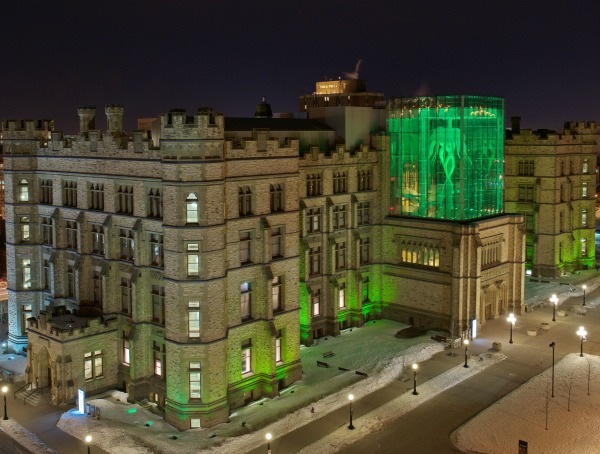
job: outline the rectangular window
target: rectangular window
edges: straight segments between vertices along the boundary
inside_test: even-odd
[[[583,238],[582,240],[581,238],[581,251],[582,257],[587,257],[588,253],[588,248],[587,239]]]
[[[198,197],[196,193],[189,193],[186,197],[186,223],[191,224],[197,224],[199,220],[198,201]]]
[[[133,186],[127,185],[119,185],[117,191],[117,195],[116,208],[118,213],[127,214],[133,214],[134,207],[133,202]]]
[[[186,247],[187,276],[199,276],[199,243],[188,243]]]
[[[335,270],[338,271],[342,270],[346,268],[346,242],[340,242],[335,244],[334,248],[335,266]]]
[[[43,289],[46,290],[50,290],[52,279],[50,263],[51,262],[47,259],[43,259],[43,266],[44,274]]]
[[[163,242],[163,235],[154,233],[149,234],[150,256],[150,262],[152,266],[161,267],[161,269],[164,265]]]
[[[309,275],[311,276],[321,274],[321,247],[315,247],[309,249]]]
[[[104,228],[102,225],[96,224],[91,224],[92,249],[92,253],[99,255],[104,255],[105,251],[105,247]]]
[[[242,321],[250,319],[251,315],[251,284],[248,282],[243,282],[240,286],[240,294],[241,314]]]
[[[281,185],[277,184],[275,185],[270,185],[270,206],[271,212],[278,212],[284,210],[283,199],[283,190]]]
[[[583,227],[587,227],[588,220],[587,217],[588,217],[587,214],[588,214],[587,209],[582,209],[581,212],[581,226]]]
[[[120,259],[133,262],[135,257],[134,248],[135,244],[134,239],[134,234],[132,230],[128,229],[119,229],[120,245]]]
[[[337,205],[333,207],[333,226],[334,230],[346,228],[346,207],[343,205]]]
[[[122,345],[123,349],[122,350],[123,364],[127,365],[128,367],[130,364],[130,340],[124,337],[122,341]]]
[[[369,302],[369,277],[367,276],[363,276],[362,283],[361,294],[362,292],[362,301],[365,302]]]
[[[370,222],[370,203],[368,202],[362,202],[364,203],[359,203],[357,209],[357,225],[359,226],[364,225],[368,225]]]
[[[244,186],[239,188],[238,192],[239,200],[239,216],[247,216],[252,215],[252,192],[249,186]]]
[[[92,276],[93,296],[93,302],[102,302],[103,298],[102,285],[101,270],[93,270]]]
[[[518,201],[533,201],[534,199],[534,185],[532,184],[519,184],[518,187]]]
[[[345,193],[347,190],[347,176],[346,172],[334,172],[333,175],[333,192],[334,194],[339,193]]]
[[[132,291],[132,287],[131,280],[126,277],[121,277],[121,282],[120,286],[121,290],[121,312],[127,314],[131,314]]]
[[[322,180],[320,174],[308,174],[306,181],[306,190],[307,196],[317,196],[322,195]]]
[[[18,188],[18,200],[21,202],[28,202],[29,200],[29,185],[27,179],[23,179],[19,181]]]
[[[26,242],[30,240],[30,218],[27,216],[22,216],[20,219],[21,241],[22,241]]]
[[[368,264],[370,261],[370,239],[368,238],[361,238],[359,248],[360,246],[360,263],[363,264]]]
[[[582,185],[582,190],[581,192],[582,198],[587,198],[588,196],[588,184],[587,182],[583,182]]]
[[[252,262],[252,252],[251,231],[240,232],[240,264],[247,264]]]
[[[358,191],[366,191],[372,189],[372,175],[371,170],[359,170],[357,173],[358,187]]]
[[[200,301],[196,300],[188,302],[188,338],[200,338],[201,328],[200,322],[201,318],[200,309]]]
[[[100,378],[103,376],[103,359],[102,350],[96,350],[96,351],[84,353],[84,374],[85,380],[90,380]]]
[[[52,180],[48,179],[45,179],[41,180],[41,203],[43,204],[47,204],[51,205],[53,202],[53,191]]]
[[[41,217],[42,223],[42,244],[53,245],[53,225],[51,217]]]
[[[152,303],[152,321],[160,324],[164,325],[165,321],[165,307],[164,303],[165,291],[163,286],[156,285],[152,285],[151,293]]]
[[[162,193],[160,189],[156,188],[152,188],[148,192],[147,204],[148,203],[147,209],[148,217],[159,219],[162,219],[163,215],[162,210]]]
[[[283,362],[282,355],[282,332],[280,329],[277,334],[275,348],[275,360],[276,364],[282,363]]]
[[[321,208],[313,208],[307,210],[307,233],[315,233],[321,231]]]
[[[586,174],[589,173],[589,160],[587,159],[583,159],[582,168],[582,173]]]
[[[244,341],[243,340],[242,345],[241,357],[242,367],[242,374],[244,374],[252,372],[252,346],[251,341],[252,340],[248,339]]]
[[[190,399],[201,399],[201,367],[200,362],[189,362],[189,395]]]
[[[346,308],[345,291],[345,284],[341,283],[338,288],[338,298],[339,308],[341,309]]]
[[[273,312],[276,312],[282,310],[283,288],[283,283],[282,276],[277,276],[272,279],[272,308]]]
[[[271,239],[270,237],[271,245],[271,259],[279,258],[283,257],[283,242],[282,227],[271,228]]]
[[[67,296],[71,298],[75,298],[75,290],[76,286],[75,273],[74,265],[72,264],[68,264],[67,267]]]
[[[104,185],[97,183],[92,183],[89,187],[89,198],[88,203],[89,209],[94,210],[100,210],[100,211],[104,209]]]
[[[312,294],[312,316],[315,317],[320,316],[321,314],[320,295],[321,297],[320,290],[321,289],[316,289]]]
[[[27,289],[31,288],[32,284],[31,277],[32,273],[31,268],[31,259],[25,258],[27,259],[22,259],[21,263],[22,279],[22,288]]]
[[[66,248],[71,249],[77,250],[78,248],[77,221],[66,221],[65,226],[66,224]]]
[[[166,369],[166,365],[165,364],[166,360],[165,355],[165,345],[159,342],[153,341],[153,357],[154,371],[154,375],[160,378],[164,378],[164,373]]]
[[[77,182],[71,181],[64,181],[63,184],[63,206],[72,207],[77,207]]]

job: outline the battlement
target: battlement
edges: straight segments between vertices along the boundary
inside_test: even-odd
[[[117,326],[117,318],[105,319],[98,317],[91,318],[72,315],[53,316],[42,311],[37,318],[32,318],[28,319],[28,330],[33,331],[62,342],[105,332],[115,330]]]
[[[54,130],[54,121],[49,119],[37,120],[26,119],[22,120],[9,120],[0,122],[0,132],[18,132],[47,133]]]
[[[580,121],[576,122],[570,121],[564,122],[564,134],[597,134],[597,125],[595,121],[582,122]]]
[[[223,114],[218,112],[211,108],[204,107],[198,109],[192,116],[188,115],[184,109],[173,109],[168,112],[161,115],[161,139],[224,139],[224,121]]]

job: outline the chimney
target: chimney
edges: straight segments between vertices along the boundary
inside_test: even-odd
[[[521,117],[511,117],[511,130],[513,134],[519,134],[520,132],[520,127]]]
[[[90,131],[95,129],[95,122],[96,108],[92,106],[83,106],[78,108],[77,112],[79,117],[79,128],[80,134],[84,134]]]
[[[123,131],[123,120],[124,110],[123,106],[119,105],[106,105],[105,108],[105,113],[107,117],[107,133],[111,134],[115,136],[121,135]]]

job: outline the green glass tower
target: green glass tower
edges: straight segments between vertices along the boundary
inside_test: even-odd
[[[389,100],[387,106],[387,125],[390,138],[390,201],[390,215],[464,221],[501,214],[503,210],[504,101],[501,97],[462,96],[403,98]]]

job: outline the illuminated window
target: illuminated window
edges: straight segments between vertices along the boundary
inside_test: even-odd
[[[186,198],[186,223],[198,223],[199,218],[198,209],[198,196],[194,193],[189,193]]]
[[[21,216],[20,221],[21,241],[25,241],[25,242],[30,240],[30,218],[27,216]]]
[[[586,174],[589,173],[589,160],[587,159],[583,159],[582,168],[582,173]]]
[[[588,245],[587,240],[588,239],[584,238],[582,239],[581,240],[581,254],[583,257],[587,257],[588,253]]]
[[[282,355],[282,332],[280,329],[277,333],[275,348],[275,362],[278,364],[283,362]]]
[[[273,312],[276,312],[282,310],[283,290],[283,285],[282,276],[275,276],[272,280],[272,308]]]
[[[21,260],[22,284],[22,288],[27,289],[31,288],[32,283],[31,280],[31,274],[32,276],[31,267],[31,259],[26,258]]]
[[[186,253],[187,269],[187,276],[199,276],[199,243],[188,243],[186,247],[187,249]]]
[[[581,212],[581,226],[583,227],[587,227],[588,219],[588,213],[587,209],[582,209]]]
[[[161,267],[161,269],[164,265],[163,240],[163,235],[154,233],[149,234],[150,258],[150,263],[152,266]]]
[[[120,259],[128,261],[133,262],[135,258],[135,248],[134,235],[133,230],[127,229],[119,229],[120,249]]]
[[[307,232],[310,233],[321,232],[321,208],[313,208],[307,210]]]
[[[200,418],[190,418],[190,429],[201,428],[201,422]]]
[[[345,284],[343,283],[339,285],[338,290],[338,300],[339,308],[341,309],[346,308],[345,289]]]
[[[29,188],[28,181],[25,179],[21,179],[18,184],[18,194],[19,192],[18,198],[20,202],[28,202],[29,200]]]
[[[122,348],[123,364],[128,365],[130,365],[130,343],[129,339],[125,338],[123,338],[122,343]]]
[[[243,321],[250,319],[251,315],[251,305],[252,301],[251,294],[251,284],[248,282],[243,282],[240,286],[240,299],[241,317]]]
[[[189,395],[190,399],[201,399],[201,366],[200,362],[189,362]]]
[[[284,210],[283,197],[283,191],[281,185],[277,184],[278,185],[270,185],[270,206],[271,212],[276,212]]]
[[[165,354],[165,345],[159,342],[153,341],[153,355],[154,373],[155,377],[164,378],[166,368],[165,361],[166,361]]]
[[[96,351],[84,353],[84,376],[85,380],[90,380],[100,378],[103,376],[103,359],[102,350],[96,350]]]
[[[583,182],[582,185],[582,189],[581,194],[582,198],[587,198],[588,196],[588,184],[587,182]]]
[[[320,289],[316,289],[312,294],[311,299],[312,297],[312,316],[315,317],[320,316],[321,312],[320,298],[321,294],[320,293]]]
[[[250,338],[242,342],[241,361],[241,366],[242,374],[252,373],[252,344]]]
[[[200,338],[201,326],[200,301],[196,300],[188,301],[188,338]]]

